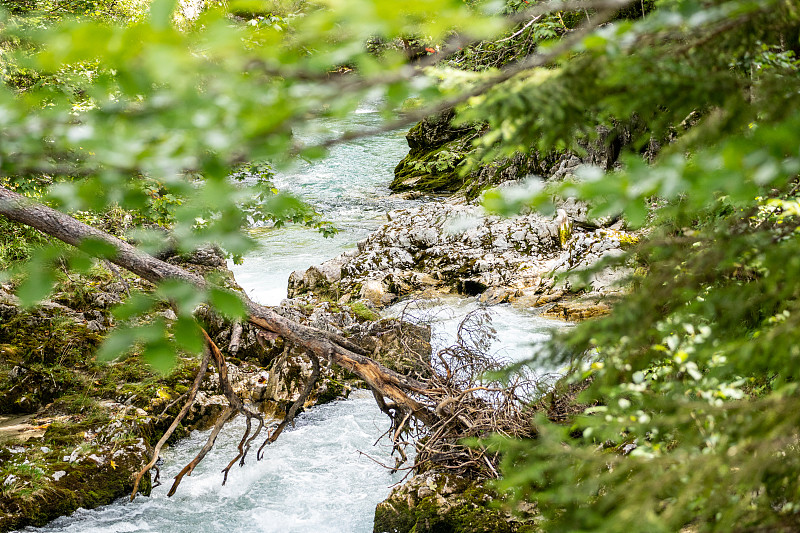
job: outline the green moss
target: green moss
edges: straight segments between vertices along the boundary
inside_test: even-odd
[[[321,405],[335,400],[347,396],[350,390],[350,388],[342,382],[332,378],[325,380],[322,392],[316,396],[316,405]]]
[[[352,311],[357,317],[363,321],[375,321],[380,319],[380,315],[371,309],[366,305],[362,302],[357,301],[349,304],[348,305]]]
[[[464,179],[459,173],[457,169],[464,159],[463,153],[459,149],[463,141],[458,140],[428,151],[420,150],[413,150],[395,167],[395,177],[390,185],[390,189],[396,192],[413,190],[436,193],[455,192],[465,185]],[[458,154],[454,159],[450,154]],[[449,157],[443,158],[443,154],[447,154]]]
[[[391,497],[376,508],[373,532],[378,533],[480,533],[486,532],[507,533],[533,533],[536,529],[532,523],[524,523],[509,519],[495,503],[496,495],[477,482],[461,478],[440,476],[432,493],[410,505],[416,498],[406,495]],[[443,502],[440,495],[444,484],[448,484],[456,491]]]
[[[0,479],[6,480],[13,475],[12,481],[0,485],[0,532],[31,525],[42,525],[59,516],[69,514],[80,507],[90,508],[109,503],[132,490],[131,475],[141,467],[146,457],[146,451],[139,443],[139,436],[128,433],[105,433],[101,430],[107,426],[110,419],[109,413],[93,403],[91,408],[80,414],[75,413],[52,422],[42,438],[31,445],[31,441],[22,445],[25,449],[24,453],[11,454],[7,449],[0,448]],[[142,492],[147,494],[152,486],[148,475],[142,481]],[[137,432],[137,426],[132,424],[130,432]],[[90,455],[101,458],[98,463]],[[75,455],[71,460],[63,459]]]
[[[197,372],[198,362],[196,358],[185,357],[178,359],[175,367],[165,376],[155,371],[136,354],[123,360],[94,367],[97,371],[95,378],[90,387],[91,396],[127,403],[154,413],[172,400],[187,391]],[[178,410],[181,405],[177,405],[172,408]]]
[[[56,311],[48,316],[37,313],[20,313],[4,321],[0,326],[0,345],[8,345],[12,347],[13,354],[6,355],[5,359],[25,364],[42,363],[50,366],[57,365],[68,366],[85,362],[87,353],[92,353],[102,338],[96,333],[89,330],[82,324]]]
[[[70,514],[80,507],[89,508],[105,505],[126,494],[133,488],[129,473],[138,468],[139,464],[129,464],[130,460],[135,462],[139,459],[127,455],[118,458],[119,464],[112,465],[108,464],[100,465],[91,460],[75,463],[59,465],[65,473],[58,481],[54,481],[42,471],[40,475],[40,482],[35,485],[28,483],[0,493],[0,531],[6,531],[28,525],[37,526],[44,525],[56,517]],[[141,492],[148,495],[151,488],[150,476],[146,475],[142,481]]]
[[[81,415],[74,415],[67,421],[55,421],[49,425],[42,440],[44,445],[53,449],[74,447],[84,442],[84,436],[85,432],[102,426],[110,421],[110,416],[104,410],[97,408],[95,404],[89,411]]]
[[[27,226],[18,223],[12,222],[4,218],[0,218],[0,270],[7,270],[20,263],[28,260],[31,256],[34,247],[44,244],[48,241],[41,233]]]

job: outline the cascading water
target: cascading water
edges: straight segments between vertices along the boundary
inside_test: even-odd
[[[358,452],[363,451],[380,460],[387,460],[388,449],[381,447],[373,448],[372,444],[388,426],[388,422],[376,408],[372,396],[361,392],[351,399],[317,407],[299,417],[295,428],[285,431],[277,441],[266,449],[262,461],[251,460],[242,468],[233,469],[225,486],[221,486],[222,476],[220,471],[235,454],[244,424],[230,423],[220,435],[215,448],[183,483],[172,498],[166,498],[171,479],[194,455],[204,442],[208,432],[195,432],[177,446],[165,452],[161,475],[166,484],[155,488],[150,497],[139,496],[133,503],[124,498],[111,505],[90,511],[80,510],[69,517],[58,519],[45,527],[30,531],[73,533],[154,533],[357,532],[371,532],[374,507],[389,493],[389,487],[400,479],[401,475],[390,476],[386,469]]]
[[[386,497],[403,474],[392,475],[376,462],[393,464],[387,445],[372,446],[388,427],[388,420],[380,413],[370,395],[358,391],[347,400],[319,406],[299,416],[295,428],[288,428],[259,462],[252,456],[243,469],[235,467],[223,487],[221,471],[235,454],[244,424],[237,419],[223,430],[214,449],[183,482],[175,496],[166,498],[172,477],[194,456],[205,440],[208,432],[198,432],[163,453],[161,476],[165,484],[154,489],[149,497],[138,496],[132,503],[125,498],[96,510],[80,510],[40,528],[28,528],[24,531],[72,533],[168,532],[172,533],[257,532],[371,532],[375,505]],[[420,203],[391,196],[386,185],[391,181],[393,165],[404,156],[408,149],[403,134],[394,131],[334,147],[327,158],[313,162],[303,162],[275,177],[277,187],[300,194],[342,230],[334,238],[324,239],[313,230],[296,227],[254,230],[262,247],[245,259],[244,265],[231,265],[237,280],[254,300],[271,306],[285,297],[288,274],[338,255],[381,225],[387,211]],[[511,361],[529,356],[531,345],[542,342],[556,323],[504,304],[492,311],[498,339],[492,350]],[[434,331],[434,345],[441,348],[452,342],[460,320],[477,305],[474,298],[449,297],[425,303]],[[380,125],[380,116],[367,108],[330,127],[327,134]],[[305,142],[319,140],[324,133],[302,135]],[[388,312],[399,315],[404,310],[397,305]]]

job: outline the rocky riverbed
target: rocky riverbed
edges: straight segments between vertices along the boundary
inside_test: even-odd
[[[621,254],[638,239],[618,222],[588,220],[586,207],[571,201],[561,203],[553,218],[530,213],[511,218],[487,217],[478,206],[464,201],[483,185],[516,178],[540,168],[544,160],[555,179],[568,175],[583,161],[572,154],[560,154],[554,160],[516,157],[479,170],[467,190],[447,201],[436,200],[389,212],[385,224],[359,242],[357,247],[319,265],[291,274],[287,298],[276,309],[299,322],[342,334],[357,343],[385,365],[405,373],[420,372],[414,362],[430,355],[430,329],[379,317],[380,309],[405,298],[458,294],[475,297],[483,305],[509,303],[553,317],[576,321],[607,313],[630,269],[624,266],[599,270],[581,284],[567,275]],[[55,296],[33,311],[18,307],[11,284],[0,287],[0,386],[6,392],[0,400],[0,531],[40,524],[81,507],[92,508],[130,492],[133,476],[149,458],[153,447],[181,405],[199,364],[197,356],[182,354],[170,374],[157,374],[135,353],[124,361],[100,365],[91,354],[116,323],[111,309],[136,290],[151,291],[151,285],[101,264],[87,275],[61,279]],[[312,367],[304,353],[280,339],[266,336],[247,325],[227,322],[201,308],[197,310],[211,336],[227,356],[227,372],[235,391],[254,410],[279,417],[298,396]],[[498,496],[482,485],[427,471],[411,478],[378,507],[374,531],[432,531],[446,523],[464,530],[513,530],[527,527],[488,505]],[[170,442],[196,429],[211,427],[227,404],[214,371],[210,371],[190,412]],[[361,384],[344,370],[323,366],[322,378],[305,407],[344,397]],[[168,258],[199,274],[221,274],[231,289],[240,290],[217,250],[205,250],[190,257]],[[409,134],[419,149],[400,168],[430,171],[442,163],[440,155],[421,166],[412,161],[438,142],[424,124]],[[450,142],[475,134],[478,130],[448,133],[446,124],[438,125]],[[177,318],[165,303],[153,316],[169,323]],[[146,493],[151,485],[146,477],[142,490]],[[413,180],[403,184],[413,190]]]
[[[358,244],[357,248],[309,269],[293,273],[289,280],[289,295],[316,294],[340,302],[363,301],[379,309],[409,295],[433,296],[442,293],[455,293],[476,296],[487,305],[509,302],[528,307],[538,308],[547,315],[568,320],[581,320],[608,313],[610,301],[620,294],[622,281],[631,273],[625,266],[604,269],[591,275],[584,284],[578,284],[567,276],[624,253],[625,248],[636,242],[637,236],[622,229],[620,224],[589,229],[583,223],[586,209],[573,202],[564,204],[553,219],[532,213],[509,218],[485,216],[479,206],[438,202],[413,209],[390,212],[385,225]]]

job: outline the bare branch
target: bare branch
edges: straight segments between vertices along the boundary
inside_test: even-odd
[[[191,389],[190,389],[188,398],[180,412],[176,416],[167,430],[155,446],[151,460],[136,476],[134,482],[134,486],[131,493],[130,499],[133,500],[137,494],[139,485],[142,478],[150,469],[154,467],[158,459],[160,451],[163,446],[189,411],[196,397],[197,392],[205,375],[211,354],[209,349],[206,349],[197,372]]]
[[[216,423],[206,443],[194,459],[182,469],[176,477],[174,483],[166,496],[170,497],[173,495],[185,475],[191,475],[194,469],[205,456],[213,447],[216,439],[219,433],[226,423],[230,419],[236,414],[236,410],[228,406],[222,413]]]

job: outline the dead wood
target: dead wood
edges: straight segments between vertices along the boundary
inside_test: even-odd
[[[204,328],[202,332],[217,367],[220,386],[232,409],[242,414],[246,417],[246,429],[242,438],[238,446],[238,453],[223,471],[223,485],[226,483],[228,474],[232,466],[239,460],[240,466],[244,465],[245,458],[250,448],[250,444],[260,433],[264,426],[264,420],[261,413],[255,412],[246,407],[240,397],[236,394],[231,385],[228,377],[227,366],[224,356],[217,346],[208,334]],[[258,426],[252,437],[248,438],[250,434],[252,418],[258,420]]]
[[[279,314],[273,310],[252,301],[245,294],[239,294],[249,314],[248,321],[260,328],[283,337],[295,344],[352,372],[367,383],[370,388],[381,393],[425,423],[433,423],[435,415],[430,408],[422,404],[410,396],[408,392],[422,392],[427,387],[423,383],[393,371],[368,357],[365,350],[339,335],[300,324]],[[206,290],[212,287],[206,280],[179,267],[160,260],[115,237],[81,222],[63,213],[31,200],[4,187],[0,187],[0,213],[9,219],[29,226],[71,245],[78,247],[87,240],[97,240],[112,246],[116,251],[109,261],[153,283],[158,283],[167,279],[178,279],[195,285],[198,289]]]
[[[169,427],[155,446],[151,460],[136,476],[134,480],[134,486],[130,498],[133,500],[138,491],[139,484],[142,478],[150,469],[154,467],[159,457],[160,450],[189,411],[195,399],[199,388],[205,375],[211,354],[210,349],[206,349],[202,360],[195,377],[192,387],[189,392],[187,400],[182,408]]]
[[[486,448],[464,446],[464,438],[482,438],[496,433],[512,436],[531,436],[529,406],[538,385],[523,378],[514,379],[509,383],[487,382],[483,376],[501,369],[504,363],[486,355],[494,331],[486,313],[473,313],[460,325],[457,344],[437,354],[433,359],[408,349],[408,353],[423,370],[418,379],[395,372],[371,358],[366,350],[340,335],[303,325],[239,294],[248,314],[247,320],[257,328],[256,338],[283,338],[306,351],[313,365],[312,373],[300,395],[258,450],[257,459],[267,444],[274,441],[294,418],[311,393],[320,373],[320,360],[324,359],[353,373],[370,388],[380,409],[389,416],[391,423],[387,431],[401,459],[406,458],[402,447],[414,441],[417,452],[414,469],[436,467],[466,475],[497,477],[497,454]],[[205,279],[147,254],[126,242],[80,222],[67,215],[0,187],[0,214],[77,247],[90,238],[112,245],[116,252],[109,261],[153,283],[178,278],[204,291],[212,287]],[[193,388],[181,412],[157,446],[152,460],[136,478],[137,485],[144,473],[155,465],[160,448],[189,409],[211,357],[217,369],[223,392],[229,403],[197,456],[181,470],[168,494],[172,496],[185,475],[189,475],[212,447],[224,424],[239,412],[246,416],[246,427],[238,448],[238,454],[223,471],[225,480],[231,468],[237,461],[242,465],[252,443],[264,427],[263,417],[245,406],[229,384],[224,356],[204,330],[207,349]],[[237,345],[234,326],[231,345],[234,350]],[[252,418],[258,419],[258,427],[252,432]]]
[[[213,447],[219,433],[226,423],[236,414],[236,410],[231,407],[227,407],[222,413],[216,423],[204,446],[191,462],[184,467],[175,478],[175,480],[167,495],[169,497],[173,496],[180,483],[185,475],[191,475],[194,469],[205,456]]]
[[[233,324],[232,328],[230,341],[228,347],[228,351],[231,356],[235,356],[239,349],[240,344],[241,340],[241,336],[243,332],[243,328],[240,322],[238,320]]]
[[[389,369],[369,357],[365,349],[337,334],[306,326],[279,314],[272,309],[255,303],[243,294],[239,294],[248,313],[248,320],[268,336],[281,336],[296,345],[305,348],[317,367],[321,358],[348,370],[364,381],[380,400],[381,409],[388,413],[409,413],[422,424],[433,424],[437,418],[431,405],[425,404],[414,397],[425,398],[427,384]],[[206,280],[177,266],[158,259],[116,237],[83,223],[68,215],[0,186],[0,214],[13,221],[27,225],[61,241],[79,248],[87,241],[99,241],[113,247],[115,253],[105,259],[155,284],[168,279],[177,279],[191,284],[203,291],[212,287]],[[224,419],[230,418],[232,413],[241,412],[250,418],[259,416],[247,409],[232,389],[227,379],[227,370],[221,353],[204,331],[209,350],[217,367],[223,392],[231,405]],[[207,452],[218,432],[217,426],[204,450],[182,471],[170,492],[172,494],[183,476],[191,471]],[[261,421],[259,428],[251,438],[246,431],[239,460],[243,460],[248,445],[261,429]],[[283,421],[281,429],[270,436],[277,437],[294,414]],[[194,400],[193,394],[184,409]],[[382,399],[389,399],[390,406]]]

